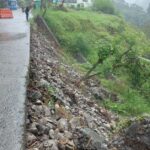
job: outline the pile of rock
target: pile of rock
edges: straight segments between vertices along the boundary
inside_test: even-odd
[[[110,146],[113,150],[150,150],[150,117],[137,121],[133,121],[133,123],[126,129],[124,129],[123,133],[120,135],[115,137],[111,143]]]
[[[81,78],[79,74],[72,67],[62,63],[61,59],[57,55],[57,50],[52,47],[50,42],[41,32],[33,31],[31,35],[31,55],[30,76],[30,80],[28,88],[27,98],[28,98],[27,104],[26,127],[27,132],[26,137],[27,142],[26,147],[27,150],[75,150],[81,149],[98,150],[108,150],[109,136],[114,124],[114,122],[117,117],[105,109],[97,105],[95,99],[96,98],[101,100],[112,96],[116,99],[118,98],[100,86],[97,81],[89,80],[87,84],[83,83],[81,87],[77,87],[74,83]]]

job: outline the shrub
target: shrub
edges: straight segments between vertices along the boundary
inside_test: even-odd
[[[79,53],[84,54],[82,55],[87,56],[89,53],[90,48],[88,47],[88,43],[87,42],[82,34],[79,34],[74,37],[72,42],[70,46],[70,49],[72,49],[72,51],[74,54]]]
[[[93,5],[93,9],[97,11],[101,11],[105,13],[112,14],[116,13],[115,12],[115,9],[113,4],[111,0],[94,0]]]

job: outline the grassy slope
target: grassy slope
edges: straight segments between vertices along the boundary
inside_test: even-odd
[[[45,18],[49,26],[50,26],[63,47],[68,50],[72,53],[77,51],[80,49],[84,55],[87,56],[90,61],[94,61],[97,56],[97,53],[96,48],[97,50],[96,44],[98,40],[103,38],[112,39],[114,35],[112,37],[111,32],[119,32],[123,28],[122,24],[124,24],[122,20],[114,16],[107,15],[103,14],[100,15],[96,13],[85,11],[72,11],[68,13],[60,11],[49,11],[46,16]],[[86,46],[80,44],[80,42],[76,40],[78,39],[82,39],[81,40]]]
[[[141,50],[138,52],[141,53],[148,47],[148,42],[145,37],[143,33],[137,31],[127,25],[122,19],[115,16],[108,15],[104,14],[99,14],[94,12],[86,11],[76,11],[72,10],[68,12],[59,11],[53,10],[48,10],[47,15],[46,13],[45,19],[50,27],[53,31],[64,49],[65,49],[67,53],[72,54],[79,51],[87,58],[89,62],[94,63],[97,58],[98,47],[99,41],[105,39],[109,40],[110,42],[114,41],[123,36],[124,36],[130,39],[134,38],[136,40],[137,50]],[[146,100],[135,90],[131,89],[128,85],[128,81],[124,75],[120,75],[120,80],[117,84],[116,81],[107,80],[101,75],[101,83],[105,86],[110,90],[119,94],[124,101],[120,103],[113,102],[109,100],[104,103],[106,107],[110,108],[115,111],[127,115],[135,115],[147,112],[150,112],[150,103]],[[120,48],[121,51],[125,47],[126,43],[121,43]],[[84,69],[89,67],[85,63],[80,69],[84,70]],[[109,62],[106,62],[105,66],[109,65]],[[104,71],[106,69],[100,68]],[[81,66],[79,63],[77,66]]]

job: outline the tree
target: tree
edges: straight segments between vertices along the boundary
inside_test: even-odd
[[[7,1],[3,0],[1,0],[0,3],[0,8],[4,8],[7,7]]]
[[[104,61],[112,55],[114,54],[115,50],[112,45],[113,44],[111,44],[107,41],[102,41],[102,43],[100,43],[99,47],[98,58],[95,64],[93,64],[92,68],[83,76],[79,82],[79,84],[83,81],[84,81],[94,76],[101,74],[101,72],[96,73],[91,75],[91,74],[98,66],[99,65],[101,64],[102,65]]]
[[[139,6],[136,4],[129,5],[128,3],[123,0],[115,0],[114,3],[116,7],[123,15],[127,21],[135,25],[139,26],[143,25],[143,24],[147,18],[146,13],[143,9],[143,8]]]
[[[62,0],[61,4],[60,5],[61,9],[64,5],[65,0]]]
[[[147,10],[147,13],[150,14],[150,2]]]

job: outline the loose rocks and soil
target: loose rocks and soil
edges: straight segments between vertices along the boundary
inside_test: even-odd
[[[101,87],[99,83],[95,80],[90,79],[87,83],[83,83],[79,88],[75,83],[82,77],[79,73],[70,66],[64,63],[63,62],[60,56],[61,52],[53,46],[53,42],[46,37],[44,32],[38,29],[32,29],[31,36],[31,50],[30,73],[30,77],[27,94],[27,104],[26,127],[26,150],[106,150],[110,149],[119,148],[113,143],[110,147],[109,137],[112,133],[112,129],[117,116],[112,114],[112,113],[96,104],[95,98],[96,99],[102,100],[109,97],[114,97],[112,93]],[[143,143],[145,147],[149,147],[149,140],[147,139]],[[128,134],[128,141],[130,140],[131,136]],[[142,150],[149,150],[147,149],[139,149]],[[147,134],[149,135],[149,130]],[[139,137],[142,139],[143,137]]]

